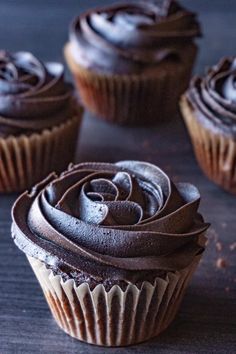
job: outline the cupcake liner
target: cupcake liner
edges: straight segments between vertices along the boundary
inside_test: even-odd
[[[69,67],[72,73],[81,98],[86,108],[95,115],[111,123],[126,124],[147,124],[156,123],[164,119],[168,119],[178,111],[178,102],[180,95],[184,92],[188,85],[191,74],[193,64],[195,60],[197,50],[195,46],[191,45],[186,49],[184,63],[175,65],[169,65],[163,62],[159,64],[161,68],[154,73],[139,75],[117,75],[97,73],[96,72],[82,67],[75,62],[71,54],[71,45],[69,42],[65,47],[65,56]]]
[[[236,195],[236,141],[223,133],[220,133],[215,130],[209,128],[199,122],[187,100],[184,96],[181,101],[181,108],[185,122],[187,126],[193,145],[196,157],[200,166],[207,177],[214,182],[226,190]]]
[[[173,272],[167,272],[165,279],[157,277],[152,285],[150,282],[144,281],[139,288],[135,285],[131,284],[127,286],[126,290],[122,290],[118,285],[115,285],[107,292],[102,284],[97,285],[92,291],[87,283],[76,286],[75,282],[71,279],[64,282],[60,275],[56,275],[40,261],[31,257],[27,257],[41,286],[53,316],[60,328],[73,337],[85,342],[92,344],[104,346],[125,346],[145,341],[156,336],[168,326],[174,318],[180,304],[186,288],[191,277],[201,257],[197,255],[192,264],[184,270]]]
[[[0,193],[20,192],[31,187],[38,182],[47,176],[50,172],[54,171],[59,173],[63,171],[73,159],[76,147],[77,138],[80,121],[80,117],[74,116],[73,118],[62,124],[51,129],[44,130],[40,133],[35,133],[28,136],[22,135],[18,137],[10,136],[6,138],[0,138]]]

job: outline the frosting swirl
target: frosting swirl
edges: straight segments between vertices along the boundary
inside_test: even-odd
[[[161,271],[178,270],[185,268],[192,262],[195,257],[203,251],[203,247],[199,243],[199,239],[208,226],[197,211],[200,198],[198,190],[191,184],[173,184],[165,173],[157,167],[148,163],[132,161],[123,161],[115,164],[103,163],[84,163],[71,167],[58,178],[54,173],[34,188],[31,193],[24,193],[16,202],[13,208],[13,238],[18,247],[28,255],[39,259],[48,265],[68,274],[75,272],[83,273],[97,281],[104,279],[131,281],[136,281],[142,278],[146,273],[155,274]]]
[[[90,10],[76,18],[72,24],[70,35],[73,58],[80,64],[88,68],[94,68],[105,72],[126,73],[135,73],[147,70],[164,60],[180,60],[182,55],[183,47],[187,43],[191,43],[194,37],[200,36],[200,27],[195,14],[184,9],[175,0],[164,0],[157,2],[147,1],[133,2],[129,2],[122,4],[116,4],[109,7]]]
[[[202,121],[203,124],[207,124],[211,128],[222,131],[236,140],[236,57],[233,58],[226,58],[222,60],[216,65],[211,68],[204,77],[195,77],[191,82],[190,87],[186,94],[188,101],[195,111],[198,119]]]
[[[0,136],[5,137],[9,135],[18,135],[22,133],[26,134],[39,131],[51,127],[68,119],[71,113],[72,106],[71,102],[72,96],[71,86],[64,82],[64,69],[62,64],[58,63],[48,63],[44,64],[28,52],[19,52],[12,54],[5,51],[0,51]]]

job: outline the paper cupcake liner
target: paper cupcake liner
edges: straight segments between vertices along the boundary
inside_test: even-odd
[[[181,108],[185,122],[187,126],[193,145],[196,157],[200,166],[207,177],[214,182],[226,190],[236,195],[236,141],[227,136],[222,132],[222,134],[210,129],[199,122],[185,97],[183,97],[181,101]]]
[[[51,171],[59,172],[63,171],[73,159],[76,147],[77,138],[80,121],[80,117],[77,116],[60,125],[55,127],[51,130],[47,129],[39,133],[29,135],[31,136],[22,135],[18,137],[11,136],[6,138],[0,138],[0,193],[20,192],[29,188],[47,176]]]
[[[154,284],[144,281],[140,288],[133,284],[129,284],[124,292],[118,285],[115,285],[107,292],[102,284],[97,285],[92,291],[86,282],[76,287],[75,281],[71,279],[64,282],[60,275],[55,275],[40,261],[30,257],[28,259],[35,274],[41,286],[48,304],[53,316],[60,328],[73,337],[85,342],[92,344],[104,346],[125,346],[145,341],[157,335],[169,326],[175,316],[190,279],[198,263],[201,256],[197,256],[192,264],[186,269],[176,272],[167,272],[165,279],[160,278],[156,278]]]
[[[193,64],[195,60],[197,50],[195,46],[190,46],[185,55],[188,60],[181,65],[177,63],[176,67],[164,64],[160,64],[160,70],[151,75],[108,75],[98,74],[92,71],[79,66],[72,58],[70,44],[67,44],[65,48],[65,56],[69,67],[72,73],[81,98],[85,107],[91,112],[97,116],[111,123],[124,124],[154,124],[160,121],[171,118],[178,110],[178,102],[180,95],[184,92],[188,85],[191,74]]]

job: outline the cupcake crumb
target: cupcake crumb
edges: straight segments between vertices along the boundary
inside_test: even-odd
[[[236,249],[236,242],[235,242],[231,244],[230,244],[229,248],[231,251],[235,251]]]
[[[221,224],[222,228],[226,228],[227,227],[227,223],[223,222]]]
[[[218,252],[222,251],[223,245],[222,247],[222,243],[218,241],[218,243],[217,241],[215,245]]]
[[[214,241],[215,242],[219,241],[218,240],[218,235],[214,229],[210,229],[207,234],[207,235],[209,239]]]
[[[223,258],[218,258],[216,262],[216,266],[218,269],[222,269],[227,267],[227,263],[225,259]]]

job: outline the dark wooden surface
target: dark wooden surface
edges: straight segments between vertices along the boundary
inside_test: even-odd
[[[158,338],[138,346],[121,349],[107,349],[90,346],[79,342],[69,337],[60,330],[52,319],[38,284],[24,256],[14,245],[10,236],[10,208],[16,196],[0,196],[0,354],[21,354],[46,353],[50,354],[91,353],[207,353],[232,354],[236,352],[236,268],[235,251],[229,250],[236,237],[236,198],[226,193],[211,183],[204,177],[196,163],[188,137],[181,120],[163,125],[156,128],[125,128],[110,126],[86,115],[82,128],[77,157],[77,161],[114,161],[122,159],[138,159],[153,162],[167,171],[175,180],[192,182],[198,186],[202,195],[201,209],[207,221],[212,222],[208,247],[203,260],[188,290],[178,315],[169,329]],[[63,60],[62,47],[66,40],[68,23],[75,14],[88,7],[112,1],[46,0],[41,1],[21,0],[0,0],[0,47],[10,50],[30,50],[44,60]],[[236,54],[236,4],[235,0],[194,1],[182,1],[198,11],[203,24],[205,37],[200,43],[201,50],[195,72],[203,72],[204,67],[214,63],[222,56]],[[216,264],[218,258],[226,259],[227,267],[223,269],[217,269]],[[216,239],[222,244],[222,251],[217,251]]]

